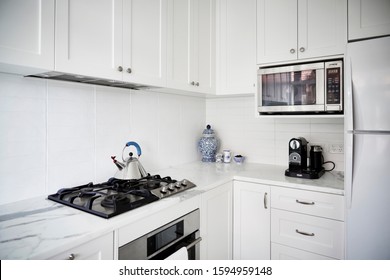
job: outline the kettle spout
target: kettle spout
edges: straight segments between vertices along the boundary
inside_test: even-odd
[[[116,156],[111,156],[111,160],[112,159],[114,164],[116,165],[119,170],[121,170],[125,168],[126,166],[125,164],[116,160]]]

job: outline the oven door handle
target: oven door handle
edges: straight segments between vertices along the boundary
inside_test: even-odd
[[[188,245],[186,247],[187,251],[189,250],[196,245],[202,241],[202,237],[200,237],[198,238]]]

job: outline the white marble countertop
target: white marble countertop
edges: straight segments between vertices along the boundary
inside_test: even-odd
[[[208,163],[194,162],[162,170],[155,173],[164,176],[170,176],[178,180],[187,179],[195,183],[197,187],[182,193],[130,211],[107,220],[49,200],[45,196],[0,206],[0,259],[46,259],[63,251],[82,244],[92,239],[126,226],[156,215],[167,209],[175,208],[175,210],[199,207],[200,203],[200,194],[232,180],[238,180],[334,194],[339,195],[344,195],[343,172],[326,172],[320,179],[312,180],[293,178],[284,176],[285,167],[250,163],[239,164]]]

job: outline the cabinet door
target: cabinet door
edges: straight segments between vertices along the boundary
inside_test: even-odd
[[[119,66],[123,67],[122,62],[122,1],[118,0],[57,0],[56,5],[56,40],[55,69],[59,71],[77,74],[113,79],[122,80],[122,72],[118,71]]]
[[[207,260],[225,260],[232,259],[232,182],[230,182],[202,194],[201,219],[201,235],[203,239],[201,243],[200,259]]]
[[[299,59],[333,55],[337,55],[344,54],[347,41],[347,0],[330,0],[326,1],[322,0],[298,0],[298,43],[297,50]]]
[[[297,1],[285,0],[257,0],[257,64],[261,64],[273,62],[295,60],[297,59]]]
[[[213,19],[213,11],[214,1],[204,0],[169,0],[168,5],[167,54],[167,86],[176,89],[186,90],[198,92],[211,92],[215,78],[213,78],[215,65],[214,58],[214,49],[213,45],[215,41],[213,31],[214,26]]]
[[[15,0],[0,0],[0,71],[4,72],[21,74],[26,75],[54,69],[54,0],[31,1]]]
[[[256,73],[255,69],[256,65],[256,0],[219,0],[217,3],[217,68],[217,94],[226,94],[255,93]]]
[[[123,2],[124,9],[123,20],[123,40],[124,44],[123,53],[123,63],[124,73],[123,77],[126,81],[157,86],[165,86],[166,80],[166,32],[167,0],[132,0]]]
[[[390,0],[348,0],[348,39],[351,40],[381,36],[390,34]]]
[[[270,210],[269,201],[270,187],[265,185],[238,181],[234,181],[234,202],[233,206],[234,212],[233,218],[234,222],[233,231],[233,259],[249,259],[266,260],[270,259]]]
[[[177,89],[191,89],[190,66],[190,48],[191,44],[190,39],[190,28],[192,27],[190,15],[189,11],[191,6],[191,0],[168,0],[168,11],[167,48],[167,60],[168,66],[167,75],[167,86]]]
[[[84,244],[61,253],[49,259],[66,260],[113,260],[114,244],[113,234],[112,232],[105,235],[92,240]]]
[[[215,93],[215,0],[194,0],[193,27],[193,35],[192,33],[194,47],[192,48],[191,57],[191,75],[190,75],[195,82],[196,91],[204,93]]]

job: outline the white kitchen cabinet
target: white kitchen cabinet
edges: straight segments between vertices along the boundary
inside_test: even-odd
[[[205,260],[227,260],[232,259],[232,227],[233,201],[232,194],[233,196],[232,182],[228,182],[201,195],[201,221],[200,228],[202,239],[200,247],[200,259]]]
[[[226,94],[242,94],[255,93],[256,73],[255,69],[256,65],[256,0],[217,0],[216,27],[216,45],[217,65],[216,76],[217,94],[225,95]]]
[[[61,253],[49,259],[64,260],[114,260],[114,241],[113,232],[104,235],[79,246],[72,248]]]
[[[215,93],[215,0],[168,0],[168,16],[167,39],[167,86],[174,89],[206,93]]]
[[[248,182],[234,181],[234,198],[233,207],[234,211],[233,218],[234,223],[233,230],[233,259],[239,259],[243,260],[248,259],[265,260],[270,259],[270,186]]]
[[[354,40],[387,35],[390,35],[390,0],[348,0],[348,40]]]
[[[287,259],[291,258],[304,259],[344,259],[344,236],[345,232],[344,221],[344,200],[343,196],[317,192],[278,187],[273,187],[271,191],[271,255],[272,259]]]
[[[0,72],[12,73],[26,75],[54,69],[54,0],[34,0],[29,1],[17,0],[0,0]]]
[[[55,70],[63,72],[122,81],[161,86],[165,85],[166,71],[166,53],[166,0],[103,0],[99,1],[89,0],[58,0],[56,6],[56,41]]]
[[[294,248],[275,243],[271,243],[271,259],[274,260],[335,260],[335,259],[321,255],[312,253],[307,251],[301,250]]]
[[[294,1],[288,0],[257,0],[257,64],[263,64],[313,58],[325,56],[340,55],[344,54],[347,40],[347,0],[298,0]]]

